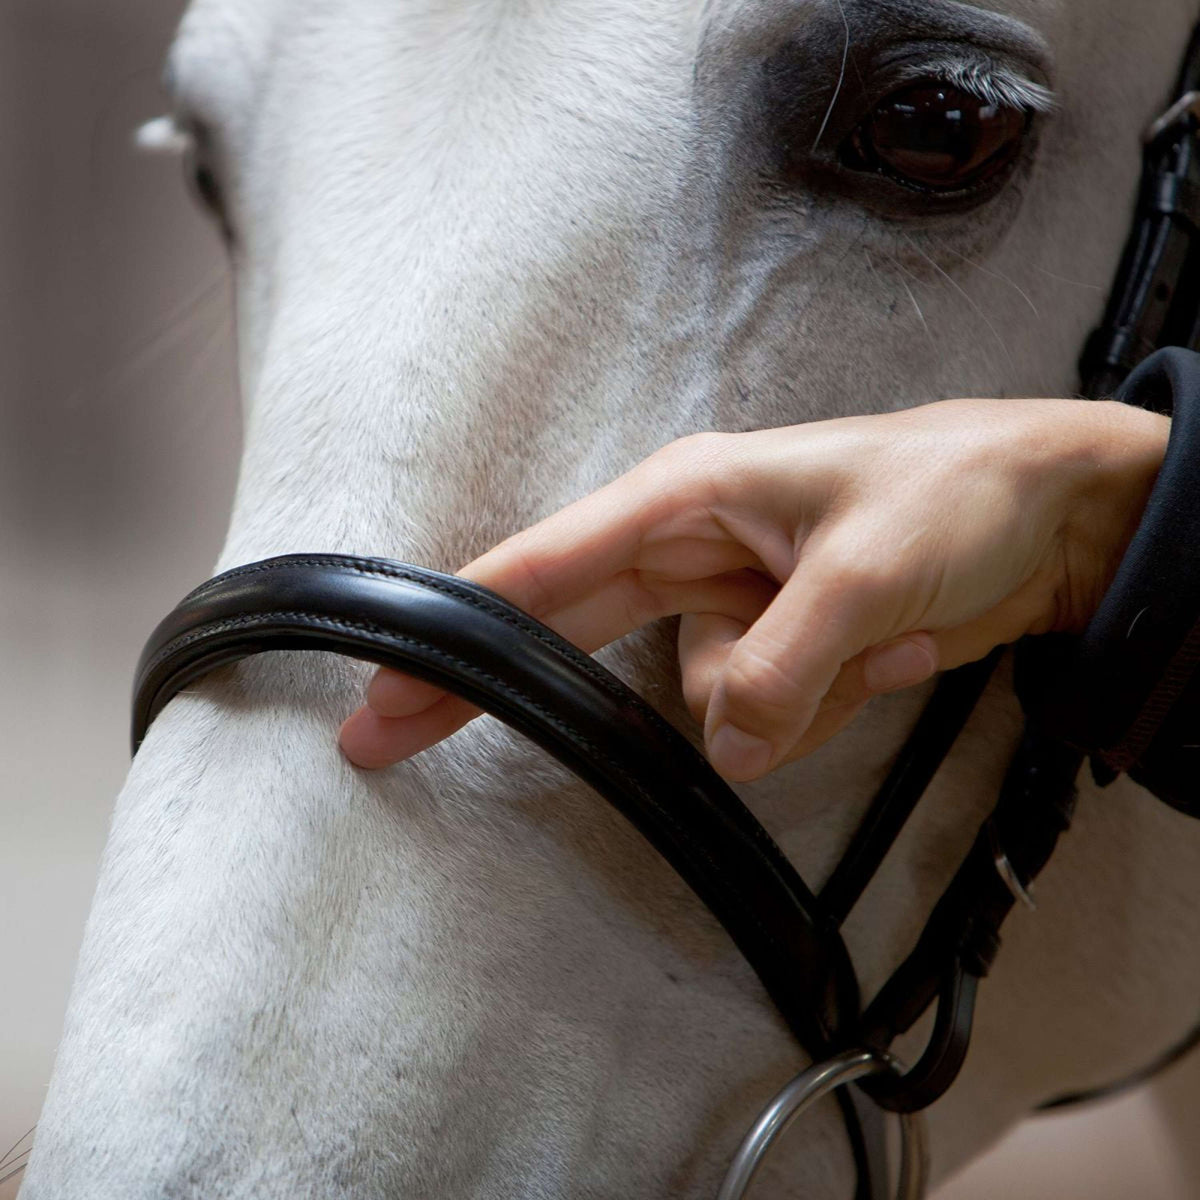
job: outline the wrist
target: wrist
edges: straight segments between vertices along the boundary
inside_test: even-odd
[[[1137,529],[1166,452],[1171,424],[1169,417],[1117,401],[1079,401],[1079,437],[1064,449],[1064,467],[1073,484],[1061,534],[1062,577],[1049,630],[1079,632],[1087,625],[1114,576]]]
[[[1198,699],[1197,670],[1200,652],[1200,505],[1200,355],[1180,348],[1160,350],[1135,369],[1118,394],[1152,411],[1172,412],[1169,441],[1148,497],[1126,518],[1137,526],[1102,598],[1079,637],[1027,644],[1025,680],[1019,687],[1023,705],[1048,732],[1090,753],[1097,776],[1103,782],[1124,771],[1186,811],[1194,806],[1194,769],[1189,752],[1185,769],[1179,751],[1193,744]],[[1140,455],[1151,453],[1162,428],[1162,417],[1145,421],[1114,409],[1109,415],[1138,440],[1117,457],[1136,465]]]

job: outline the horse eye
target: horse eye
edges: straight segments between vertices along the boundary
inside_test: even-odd
[[[922,80],[889,94],[848,137],[839,151],[843,165],[855,170],[878,172],[911,189],[932,192],[955,192],[969,190],[996,176],[1014,161],[1031,120],[1029,111],[987,101],[942,81]]]

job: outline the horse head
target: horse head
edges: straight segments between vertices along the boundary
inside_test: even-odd
[[[1161,107],[1193,19],[1194,0],[987,0],[694,0],[262,0],[194,0],[171,55],[168,85],[207,200],[235,263],[247,442],[223,566],[299,550],[383,555],[449,570],[686,433],[776,426],[963,395],[1070,395],[1079,345],[1099,314],[1127,225],[1142,129]],[[23,1194],[29,1200],[140,1196],[708,1196],[759,1105],[804,1062],[758,982],[714,920],[633,830],[515,736],[486,719],[411,761],[368,775],[338,756],[335,728],[361,695],[363,668],[332,657],[275,655],[219,671],[171,702],[139,752],[118,803],[50,1094]],[[1175,816],[1119,783],[1076,832],[1033,917],[1019,918],[983,1006],[977,1043],[960,1085],[931,1112],[935,1173],[945,1175],[1041,1097],[1150,1057],[1160,1039],[1143,1014],[1186,1025],[1197,986],[1190,894],[1200,850]],[[867,989],[901,957],[989,807],[1019,722],[1003,679],[990,692],[901,845],[846,930]],[[810,881],[825,876],[913,719],[920,697],[895,695],[813,757],[740,791]],[[763,1194],[817,1199],[848,1194],[852,1163],[833,1109],[797,1131],[763,1174]],[[669,639],[660,629],[612,648],[604,660],[685,729]],[[924,106],[967,132],[929,147],[905,132],[905,113]]]

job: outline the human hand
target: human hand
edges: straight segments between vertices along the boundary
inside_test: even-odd
[[[1165,450],[1169,421],[1119,403],[1070,400],[950,400],[888,414],[847,418],[740,434],[703,434],[673,442],[612,483],[499,545],[463,569],[461,575],[491,588],[589,652],[659,618],[682,613],[678,643],[685,703],[704,728],[708,757],[726,778],[745,782],[810,752],[848,724],[872,695],[908,687],[1031,633],[1082,630],[1105,590],[1137,524]],[[462,727],[479,710],[429,685],[382,668],[368,687],[367,702],[341,728],[342,750],[359,767],[380,767],[408,757]]]

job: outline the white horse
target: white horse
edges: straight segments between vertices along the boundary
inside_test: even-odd
[[[1198,7],[1194,0],[983,0],[987,7],[920,0],[196,0],[171,57],[180,123],[193,130],[222,193],[237,275],[248,439],[224,566],[289,551],[370,552],[450,569],[680,436],[897,408],[951,395],[1070,394],[1077,348],[1098,315],[1126,228],[1143,126],[1161,108]],[[488,719],[396,769],[362,774],[338,756],[335,728],[360,698],[363,668],[331,657],[267,656],[209,678],[169,705],[137,757],[116,811],[56,1068],[22,1195],[27,1200],[157,1197],[708,1197],[757,1109],[804,1061],[753,975],[707,912],[623,820],[516,737]],[[1154,1057],[1193,1021],[1200,988],[1200,828],[1124,781],[1101,792],[1085,785],[1077,823],[1039,887],[1039,911],[1012,916],[962,1079],[929,1113],[935,1180],[957,1167],[1045,1096],[1102,1082]],[[1004,680],[993,685],[914,823],[850,922],[847,935],[868,994],[904,954],[993,799],[1019,720]],[[929,77],[1032,114],[1011,156],[982,187],[936,204],[846,155],[880,97]],[[820,753],[742,792],[812,884],[827,873],[915,715],[919,695],[886,697]],[[846,1197],[854,1169],[831,1105],[789,1135],[756,1185],[761,1196]],[[617,646],[605,660],[683,724],[669,637],[647,636]]]

